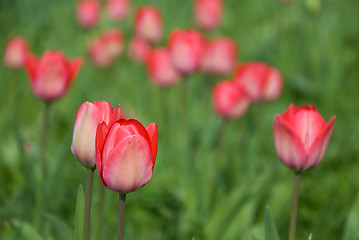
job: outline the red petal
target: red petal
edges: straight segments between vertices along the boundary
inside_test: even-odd
[[[105,122],[101,122],[98,126],[97,128],[95,141],[96,155],[96,165],[99,176],[104,185],[106,186],[106,184],[103,180],[102,157],[103,148],[105,140],[109,131],[109,127],[107,126]]]
[[[29,76],[31,84],[32,82],[33,84],[35,77],[38,64],[38,60],[35,56],[31,54],[27,54],[25,62],[25,66]]]
[[[151,142],[151,154],[153,165],[154,166],[157,154],[158,146],[158,127],[156,123],[152,123],[147,126],[146,125],[146,129],[150,138]]]
[[[74,79],[78,71],[82,65],[83,63],[83,59],[79,57],[77,58],[75,58],[69,62],[68,63],[69,80],[69,82],[68,84],[70,85]]]

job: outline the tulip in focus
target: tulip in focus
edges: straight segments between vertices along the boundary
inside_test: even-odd
[[[151,50],[150,44],[146,41],[144,39],[137,37],[133,37],[135,38],[132,38],[129,44],[129,46],[128,53],[130,58],[140,63],[145,62]]]
[[[106,6],[106,10],[109,17],[111,19],[115,21],[121,20],[125,18],[128,14],[130,9],[130,5],[129,0],[107,0]]]
[[[208,30],[212,30],[218,27],[219,24],[221,20],[223,8],[222,4],[222,0],[195,0],[194,13],[196,24],[203,29]]]
[[[78,23],[83,27],[92,27],[97,24],[100,14],[100,6],[98,1],[96,0],[80,0],[77,4],[76,15]]]
[[[153,7],[145,6],[147,7],[141,7],[136,11],[135,20],[135,28],[136,36],[140,37],[152,43],[156,43],[157,42],[161,39],[163,30],[161,13],[160,12],[157,8]]]
[[[213,102],[214,108],[218,115],[227,118],[238,118],[242,116],[247,110],[250,104],[250,99],[243,88],[234,82],[226,80],[227,81],[222,81],[215,86],[213,92]]]
[[[99,176],[104,185],[111,190],[124,194],[135,191],[142,187],[151,179],[157,154],[158,136],[158,129],[156,123],[152,123],[145,127],[135,119],[121,119],[110,125],[103,121],[97,128],[96,141],[96,164]]]
[[[236,59],[237,52],[237,48],[235,42],[228,38],[223,37],[221,38],[217,38],[206,44],[205,51],[201,60],[201,69],[205,72],[213,73],[218,74],[228,74],[233,70]]]
[[[71,147],[72,152],[81,164],[88,168],[94,168],[96,165],[96,161],[95,140],[97,128],[100,123],[104,122],[108,125],[112,125],[116,121],[124,117],[120,109],[120,104],[113,110],[111,106],[108,102],[104,101],[100,101],[98,102],[92,102],[94,103],[87,102],[83,103],[78,110],[75,121],[73,135],[73,139]]]
[[[24,66],[26,58],[28,52],[28,48],[27,43],[25,39],[19,36],[16,36],[9,41],[6,47],[4,55],[4,62],[7,67],[16,68],[21,68]]]
[[[293,104],[281,115],[276,115],[274,122],[274,135],[275,147],[279,158],[283,164],[292,169],[299,172],[314,168],[321,162],[327,148],[332,132],[335,116],[332,117],[328,123],[326,123],[322,116],[318,112],[314,106],[303,106],[298,108]]]
[[[28,73],[32,90],[35,96],[46,101],[51,101],[59,98],[63,96],[74,79],[77,73],[83,62],[81,58],[76,58],[71,60],[67,60],[63,53],[59,51],[46,51],[40,59],[38,59],[34,56],[29,54],[26,59],[25,66]]]

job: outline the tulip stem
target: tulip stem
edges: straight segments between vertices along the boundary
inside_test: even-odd
[[[118,240],[123,240],[124,238],[124,224],[125,206],[126,194],[119,193],[119,213],[118,230]]]
[[[93,181],[94,169],[92,169],[88,168],[87,173],[86,191],[85,196],[85,203],[84,216],[83,235],[83,239],[85,240],[89,240],[90,238],[90,225],[91,209],[92,191]]]
[[[45,157],[46,141],[47,131],[48,133],[49,119],[51,102],[47,101],[45,103],[45,109],[43,117],[43,125],[41,138],[40,143],[39,162],[39,175],[40,183],[42,183],[44,177],[45,167]]]
[[[103,186],[102,182],[98,182],[100,183],[100,198],[98,203],[97,218],[96,217],[95,233],[94,235],[96,240],[97,240],[101,239],[101,235],[102,223],[105,201],[106,190],[104,184]]]
[[[293,196],[292,207],[290,223],[289,236],[289,240],[295,240],[296,228],[296,223],[298,204],[299,192],[300,182],[301,172],[295,172],[294,187]]]

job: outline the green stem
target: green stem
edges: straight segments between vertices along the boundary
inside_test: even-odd
[[[45,101],[45,109],[43,117],[43,125],[41,138],[40,143],[39,162],[39,175],[40,183],[42,183],[44,177],[45,167],[45,157],[46,141],[47,131],[48,133],[49,119],[51,102],[47,101],[46,103]]]
[[[124,224],[125,206],[126,194],[119,193],[119,213],[118,230],[118,240],[124,240]]]
[[[90,224],[91,210],[92,190],[93,181],[94,169],[90,169],[90,167],[87,171],[86,194],[85,192],[85,203],[84,220],[83,233],[84,231],[83,238],[85,240],[89,240],[90,238]]]
[[[295,172],[294,187],[293,196],[292,207],[290,223],[289,238],[289,240],[295,240],[296,228],[296,220],[297,216],[298,202],[299,192],[300,182],[301,172]]]

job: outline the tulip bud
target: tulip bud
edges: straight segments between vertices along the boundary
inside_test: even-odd
[[[142,38],[152,43],[158,42],[161,39],[163,30],[161,13],[160,12],[157,8],[148,6],[146,7],[141,7],[136,11],[135,22],[135,31],[137,36]]]
[[[200,27],[206,30],[211,30],[217,28],[221,20],[222,14],[222,0],[195,0],[194,13],[196,24]]]
[[[151,48],[148,42],[143,39],[138,37],[133,37],[135,38],[132,38],[129,45],[129,50],[128,48],[129,53],[128,53],[130,58],[140,63],[145,62],[151,50]]]
[[[32,90],[35,96],[46,101],[51,101],[59,98],[63,96],[72,82],[83,62],[81,58],[76,58],[72,60],[67,60],[63,53],[59,51],[46,51],[43,55],[39,60],[35,57],[29,54],[26,59],[25,66],[28,73]]]
[[[106,9],[108,16],[110,19],[116,21],[124,19],[128,14],[130,6],[129,0],[107,0]]]
[[[250,100],[245,91],[241,86],[232,81],[222,81],[215,86],[213,92],[213,102],[214,108],[218,115],[227,118],[238,118],[242,116],[247,110],[250,104]]]
[[[141,123],[134,119],[126,120],[122,119],[115,122],[112,126],[103,122],[97,127],[96,142],[96,165],[100,179],[106,187],[114,191],[124,194],[135,191],[143,186],[151,179],[157,154],[158,136],[158,129],[156,123],[152,123],[145,128]]]
[[[98,20],[99,20],[100,10],[100,6],[97,0],[80,0],[77,5],[77,20],[79,24],[83,27],[92,27],[97,24]]]
[[[8,43],[5,50],[4,57],[4,62],[7,67],[16,68],[21,68],[24,66],[26,57],[28,50],[27,44],[25,40],[22,37],[18,36],[13,38],[8,42]]]
[[[277,114],[274,120],[274,137],[275,147],[279,158],[283,164],[296,171],[303,171],[314,168],[321,162],[329,142],[332,132],[335,116],[332,117],[328,123],[326,123],[322,116],[317,111],[314,106],[303,106],[298,109],[293,103],[282,115]]]

